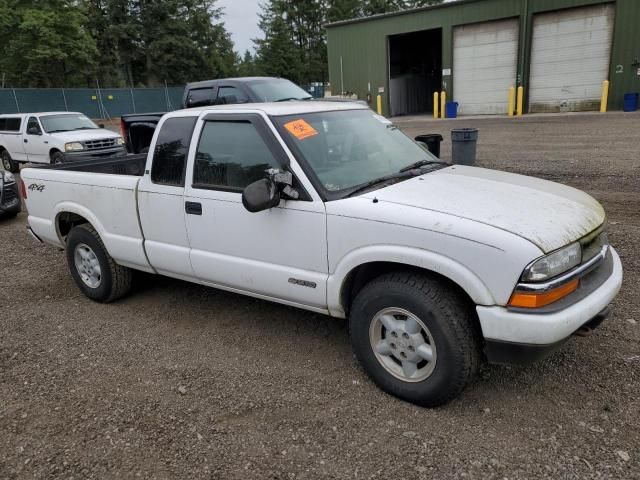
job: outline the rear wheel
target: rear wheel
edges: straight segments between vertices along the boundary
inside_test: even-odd
[[[109,254],[98,234],[93,227],[87,224],[83,224],[73,228],[68,236],[66,253],[68,265],[73,278],[80,289],[87,297],[100,302],[107,303],[115,300],[127,294],[130,290],[132,282],[132,271],[128,268],[118,265]]]
[[[19,163],[14,161],[11,157],[10,153],[6,150],[3,150],[1,154],[2,163],[4,170],[8,171],[12,173],[19,173]]]
[[[378,386],[387,392],[407,401],[423,406],[434,407],[446,403],[459,395],[478,370],[480,359],[480,334],[474,326],[473,312],[465,298],[434,278],[410,273],[400,272],[383,275],[367,284],[357,295],[352,305],[350,320],[350,332],[353,348],[358,359],[367,373]]]

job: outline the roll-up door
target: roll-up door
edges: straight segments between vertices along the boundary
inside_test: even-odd
[[[519,28],[517,18],[455,27],[454,32],[453,69],[453,88],[454,100],[459,103],[459,114],[506,114],[508,107],[508,88],[515,85]]]
[[[529,99],[529,112],[580,111],[599,109],[602,83],[608,76],[614,19],[614,5],[603,5],[572,9],[535,15],[533,23]]]

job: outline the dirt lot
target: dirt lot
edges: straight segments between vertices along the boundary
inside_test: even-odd
[[[585,189],[603,203],[609,216],[611,242],[618,248],[625,268],[625,282],[611,317],[592,337],[576,339],[546,361],[526,368],[486,366],[478,379],[453,403],[435,410],[421,409],[387,396],[370,383],[352,357],[344,321],[168,279],[139,276],[135,293],[113,305],[98,305],[83,297],[72,283],[62,252],[33,242],[25,232],[26,215],[0,224],[0,478],[217,478],[221,479],[364,478],[640,478],[640,115],[611,114],[444,121],[407,118],[398,123],[410,133],[447,133],[452,127],[473,126],[480,128],[479,165],[539,176]],[[448,138],[443,145],[443,159],[451,156]]]

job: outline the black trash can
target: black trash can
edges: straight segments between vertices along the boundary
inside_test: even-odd
[[[442,135],[438,134],[425,134],[423,135],[419,135],[415,137],[415,141],[425,143],[430,153],[431,153],[438,158],[440,158],[440,144],[443,139]]]
[[[471,165],[475,164],[476,156],[476,149],[478,134],[478,129],[474,128],[461,128],[451,130],[452,146],[452,164]]]

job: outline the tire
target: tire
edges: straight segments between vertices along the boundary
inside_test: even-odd
[[[51,164],[60,164],[64,163],[65,159],[64,155],[62,152],[58,151],[53,151],[50,156],[51,160]]]
[[[352,303],[349,324],[352,346],[359,361],[370,378],[383,390],[397,397],[420,406],[435,407],[446,403],[458,396],[477,373],[481,357],[481,334],[474,320],[474,312],[468,301],[456,292],[432,277],[405,272],[397,272],[383,275],[364,286]]]
[[[7,171],[14,173],[19,173],[19,163],[12,159],[10,153],[6,150],[2,150],[1,156],[3,168]]]
[[[68,235],[66,249],[67,262],[72,276],[77,285],[84,294],[91,299],[103,303],[109,303],[125,295],[130,291],[132,283],[132,270],[128,268],[118,265],[108,253],[100,237],[93,227],[88,224],[83,224],[73,228]],[[99,266],[99,271],[96,275],[95,265]]]

